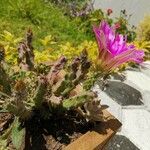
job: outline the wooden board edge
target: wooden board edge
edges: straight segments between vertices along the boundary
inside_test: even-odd
[[[64,150],[101,150],[108,141],[115,135],[118,130],[122,125],[118,119],[117,119],[113,116],[106,110],[104,110],[104,115],[108,117],[110,117],[110,119],[106,122],[101,123],[101,125],[96,127],[91,131],[89,131],[83,135],[75,141],[68,145]]]

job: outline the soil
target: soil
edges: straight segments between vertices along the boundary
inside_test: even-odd
[[[13,122],[13,116],[11,114],[7,113],[0,113],[0,136],[2,134],[5,129],[7,129],[10,123]]]
[[[80,117],[74,112],[70,112],[64,116],[58,115],[54,115],[48,119],[42,119],[38,116],[35,116],[30,120],[23,125],[23,126],[27,127],[26,128],[25,147],[24,150],[61,150],[63,149],[69,144],[81,136],[85,133],[90,130],[94,127],[94,124],[92,123],[87,123],[85,119]],[[0,126],[6,121],[9,114],[0,114]],[[9,144],[10,148],[11,146],[10,150],[15,150],[12,146],[12,144]],[[37,114],[39,113],[34,113]]]

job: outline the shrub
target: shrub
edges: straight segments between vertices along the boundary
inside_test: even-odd
[[[145,53],[145,60],[150,60],[150,41],[143,41],[137,40],[133,42],[139,49],[143,49]]]
[[[71,59],[76,55],[78,55],[83,51],[81,50],[86,49],[89,55],[89,56],[92,60],[96,58],[95,57],[97,52],[97,47],[96,42],[86,40],[82,42],[78,45],[76,45],[70,42],[65,42],[63,43],[59,42],[55,42],[55,38],[51,35],[48,35],[43,38],[37,39],[37,42],[35,46],[34,45],[35,63],[40,63],[49,61],[53,61],[55,60],[63,54],[70,60]],[[17,64],[17,47],[16,47],[23,38],[19,37],[17,37],[11,33],[7,31],[4,31],[3,34],[0,35],[0,45],[3,45],[5,49],[5,58],[7,61],[7,63],[13,64]],[[40,46],[37,46],[38,45]]]
[[[130,42],[134,41],[136,37],[136,33],[135,31],[136,27],[135,26],[131,26],[129,23],[129,21],[132,16],[133,15],[128,14],[130,15],[127,14],[126,10],[121,10],[120,12],[120,16],[118,17],[114,20],[113,21],[116,28],[116,31],[120,34],[126,35],[127,37],[127,41]]]
[[[52,35],[55,39],[57,41],[68,41],[73,43],[77,43],[89,38],[80,31],[78,30],[78,26],[72,22],[69,18],[62,13],[62,10],[51,3],[48,4],[41,0],[25,0],[27,1],[20,0],[16,0],[15,2],[12,0],[4,0],[1,2],[0,9],[1,14],[0,19],[1,23],[0,28],[0,33],[2,33],[4,29],[19,37],[23,36],[22,33],[24,33],[26,29],[27,28],[31,27],[34,32],[36,33],[36,37],[39,38],[43,38],[48,35]]]
[[[136,37],[135,26],[131,26],[129,23],[129,20],[131,16],[127,14],[126,10],[121,10],[120,12],[120,16],[115,18],[116,19],[111,18],[111,15],[114,12],[111,9],[108,9],[108,10],[107,13],[106,13],[100,9],[96,10],[94,10],[90,11],[87,13],[77,16],[76,16],[73,18],[76,24],[78,24],[80,30],[81,30],[87,34],[92,37],[93,35],[92,31],[89,29],[94,25],[98,25],[102,20],[106,20],[110,25],[114,25],[114,28],[116,28],[116,32],[120,34],[126,35],[127,37],[127,41],[130,42],[134,41]],[[109,12],[110,10],[111,10],[111,13]]]
[[[139,40],[146,41],[150,41],[150,15],[148,16],[149,15],[145,16],[143,21],[139,24],[139,26],[137,30],[137,37]]]

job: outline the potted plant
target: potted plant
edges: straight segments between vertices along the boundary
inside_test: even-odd
[[[91,88],[99,77],[103,81],[105,81],[110,72],[124,62],[131,61],[141,62],[143,57],[143,51],[138,50],[137,51],[133,45],[127,45],[122,35],[116,35],[114,30],[104,20],[99,27],[94,27],[94,32],[95,32],[99,48],[99,55],[94,64],[88,58],[87,50],[83,50],[80,56],[76,56],[73,60],[67,60],[64,55],[54,62],[48,63],[34,64],[34,53],[32,45],[32,31],[28,30],[25,40],[20,43],[18,49],[18,68],[8,67],[5,62],[5,53],[2,46],[0,50],[0,106],[1,110],[0,117],[0,150],[13,149],[24,149],[28,150],[35,149],[50,149],[57,150],[61,149],[72,150],[88,150],[101,149],[105,144],[117,131],[121,125],[121,123],[106,111],[107,106],[101,105],[96,93],[91,90]]]

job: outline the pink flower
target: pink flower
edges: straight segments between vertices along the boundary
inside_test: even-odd
[[[107,9],[107,14],[108,16],[113,13],[112,9]]]
[[[115,29],[117,29],[121,27],[120,23],[118,22],[116,23],[115,24]]]
[[[93,30],[95,34],[97,41],[99,49],[99,54],[98,59],[100,62],[101,67],[104,71],[108,71],[108,72],[114,69],[122,64],[126,62],[133,61],[131,62],[141,63],[143,60],[144,55],[144,51],[140,50],[137,50],[134,45],[130,44],[129,46],[126,42],[126,37],[120,34],[116,34],[115,32],[115,28],[114,27],[110,27],[108,23],[104,21],[102,21],[98,27],[96,26],[93,27]]]

